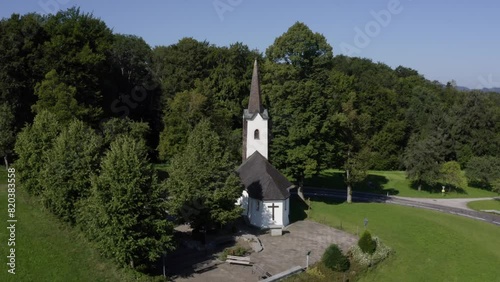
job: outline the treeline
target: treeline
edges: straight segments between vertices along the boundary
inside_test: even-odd
[[[140,37],[113,33],[102,20],[73,8],[53,15],[41,16],[36,14],[14,15],[0,22],[0,155],[16,160],[22,187],[31,194],[39,196],[46,207],[63,220],[79,227],[100,246],[101,251],[121,263],[135,267],[150,264],[172,246],[172,220],[189,223],[200,229],[223,225],[237,217],[239,210],[233,206],[242,189],[232,170],[241,160],[242,109],[247,106],[253,61],[257,59],[261,69],[264,106],[269,109],[272,122],[270,152],[270,161],[299,185],[307,178],[326,168],[345,168],[348,188],[363,179],[367,169],[388,170],[407,170],[409,177],[420,183],[434,183],[449,171],[465,168],[470,182],[487,189],[500,186],[500,94],[474,91],[460,91],[451,86],[427,80],[415,70],[400,66],[395,69],[366,59],[334,55],[333,49],[321,34],[315,33],[302,23],[296,23],[280,36],[263,54],[241,43],[219,47],[187,37],[170,46],[149,47]],[[167,180],[159,181],[151,162],[160,162],[169,164]]]

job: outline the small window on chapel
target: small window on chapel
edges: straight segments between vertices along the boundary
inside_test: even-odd
[[[259,140],[260,138],[259,134],[259,130],[257,128],[254,132],[254,138],[255,140]]]
[[[257,201],[256,210],[259,211],[260,203],[261,202]]]

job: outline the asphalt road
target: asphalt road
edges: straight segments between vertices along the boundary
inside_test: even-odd
[[[430,202],[429,199],[420,199],[416,198],[406,199],[402,197],[384,195],[360,192],[353,191],[352,197],[353,201],[362,202],[370,202],[394,204],[434,210],[441,212],[458,215],[474,219],[483,221],[500,226],[500,215],[491,214],[472,210],[465,208],[453,207],[448,205],[442,204],[437,200]],[[346,190],[340,190],[310,187],[304,187],[303,192],[305,197],[320,197],[342,199],[346,200]]]

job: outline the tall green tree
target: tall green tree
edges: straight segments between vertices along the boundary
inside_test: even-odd
[[[9,166],[8,157],[13,149],[14,144],[15,140],[15,130],[14,126],[15,124],[15,120],[13,111],[12,106],[6,103],[2,103],[0,106],[0,155],[3,156],[6,168],[7,170]]]
[[[405,151],[403,156],[407,177],[411,180],[416,182],[418,186],[418,190],[420,191],[423,184],[435,184],[439,178],[439,174],[440,164],[443,160],[439,153],[436,150],[436,144],[438,141],[431,137],[420,139],[419,140],[415,135],[410,141]]]
[[[186,146],[188,137],[189,134],[202,118],[206,116],[206,108],[207,98],[196,91],[186,91],[176,95],[174,99],[169,102],[169,106],[164,117],[164,128],[160,135],[160,140],[158,148],[160,159],[165,161],[170,159],[177,154],[183,151]]]
[[[467,180],[460,167],[459,163],[455,161],[448,161],[450,162],[443,163],[440,168],[440,179],[443,184],[448,185],[449,191],[450,191],[452,187],[463,189],[467,187]]]
[[[319,71],[327,70],[331,66],[332,52],[332,48],[327,42],[326,38],[321,34],[312,32],[306,24],[300,22],[296,22],[282,35],[275,39],[274,43],[266,51],[266,57],[273,62],[283,64],[290,64],[297,69],[300,78],[308,77]]]
[[[110,149],[102,160],[99,175],[93,178],[90,197],[79,205],[79,212],[78,223],[90,239],[96,242],[99,249],[104,255],[113,259],[121,265],[142,270],[149,265],[156,262],[160,256],[172,247],[172,226],[166,217],[165,203],[167,199],[165,191],[157,182],[157,176],[147,156],[147,151],[144,141],[125,135],[116,138],[111,145]]]
[[[169,177],[165,184],[169,194],[169,211],[196,229],[216,227],[232,222],[240,216],[242,209],[234,204],[241,195],[243,187],[235,171],[236,163],[230,161],[229,153],[225,151],[219,138],[207,120],[202,120],[194,129],[190,135],[185,150],[173,158],[169,171]]]
[[[343,142],[341,157],[343,168],[345,172],[344,176],[344,180],[347,187],[347,202],[352,203],[352,189],[354,185],[362,181],[366,178],[369,165],[370,150],[365,139],[367,128],[369,125],[370,116],[366,114],[360,114],[356,106],[357,99],[355,92],[350,92],[346,101],[342,103],[341,110],[333,117],[339,127],[338,136]]]
[[[63,124],[68,124],[73,119],[83,118],[88,114],[88,110],[78,103],[75,96],[77,91],[75,87],[65,84],[55,70],[52,70],[47,73],[44,80],[35,86],[35,93],[38,97],[36,104],[32,106],[32,110],[36,113],[46,110],[52,112],[56,117],[57,121]]]
[[[48,17],[43,26],[50,39],[43,43],[43,65],[46,66],[45,74],[54,68],[59,75],[60,80],[69,86],[75,87],[76,91],[75,97],[79,103],[89,110],[84,121],[96,122],[101,116],[103,112],[103,91],[109,71],[109,55],[112,48],[113,39],[112,32],[103,21],[88,13],[82,13],[79,8],[71,8]]]
[[[13,14],[8,18],[0,19],[0,103],[7,103],[12,107],[15,118],[15,126],[16,130],[21,130],[26,123],[32,123],[34,115],[31,111],[31,107],[35,102],[37,98],[34,94],[33,90],[36,83],[43,79],[46,72],[46,66],[42,61],[44,54],[43,47],[49,36],[43,27],[43,24],[46,18],[37,14],[32,13],[24,15]]]
[[[164,96],[164,100],[173,98],[176,93],[191,90],[195,85],[196,80],[202,80],[208,76],[211,67],[207,64],[207,57],[212,48],[207,41],[200,42],[192,38],[182,38],[178,43],[168,46],[159,46],[153,49],[153,61],[154,71],[162,85]]]
[[[487,189],[490,188],[497,179],[500,179],[500,157],[488,156],[484,156],[482,157],[472,157],[468,162],[465,168],[465,174],[467,178],[472,185]]]
[[[87,198],[90,192],[90,176],[97,171],[100,158],[100,154],[102,143],[102,139],[89,127],[79,120],[73,120],[59,135],[55,140],[53,146],[45,155],[46,161],[42,169],[40,183],[44,188],[42,196],[44,204],[50,211],[63,220],[72,224],[76,222],[76,207],[78,202]]]
[[[297,82],[291,81],[282,86],[272,87],[272,93],[269,93],[270,107],[269,105],[272,124],[272,132],[273,136],[270,151],[271,155],[270,159],[273,164],[287,175],[301,187],[305,179],[319,172],[322,166],[322,155],[321,153],[324,142],[319,138],[326,115],[326,108],[325,93],[320,84],[312,80]]]
[[[16,164],[16,168],[19,173],[19,178],[20,186],[33,195],[38,195],[42,193],[45,187],[42,184],[42,170],[48,161],[44,156],[53,146],[55,141],[61,130],[61,126],[57,120],[55,115],[47,111],[41,111],[35,118],[32,124],[25,126],[17,136],[16,142],[14,150],[18,157]]]

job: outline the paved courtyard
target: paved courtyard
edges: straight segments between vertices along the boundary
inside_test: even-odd
[[[261,242],[263,247],[261,252],[250,254],[251,261],[258,265],[273,275],[291,268],[295,266],[306,266],[306,253],[311,250],[310,260],[310,264],[317,262],[321,257],[324,251],[330,244],[334,243],[338,245],[345,251],[352,245],[357,242],[357,237],[353,235],[313,221],[304,220],[293,223],[285,228],[285,232],[283,236],[273,237],[268,233],[261,235],[257,235]],[[252,266],[230,265],[226,263],[221,263],[217,268],[198,274],[193,274],[188,277],[179,278],[174,281],[215,281],[219,282],[230,281],[259,281],[258,274],[252,272]]]

